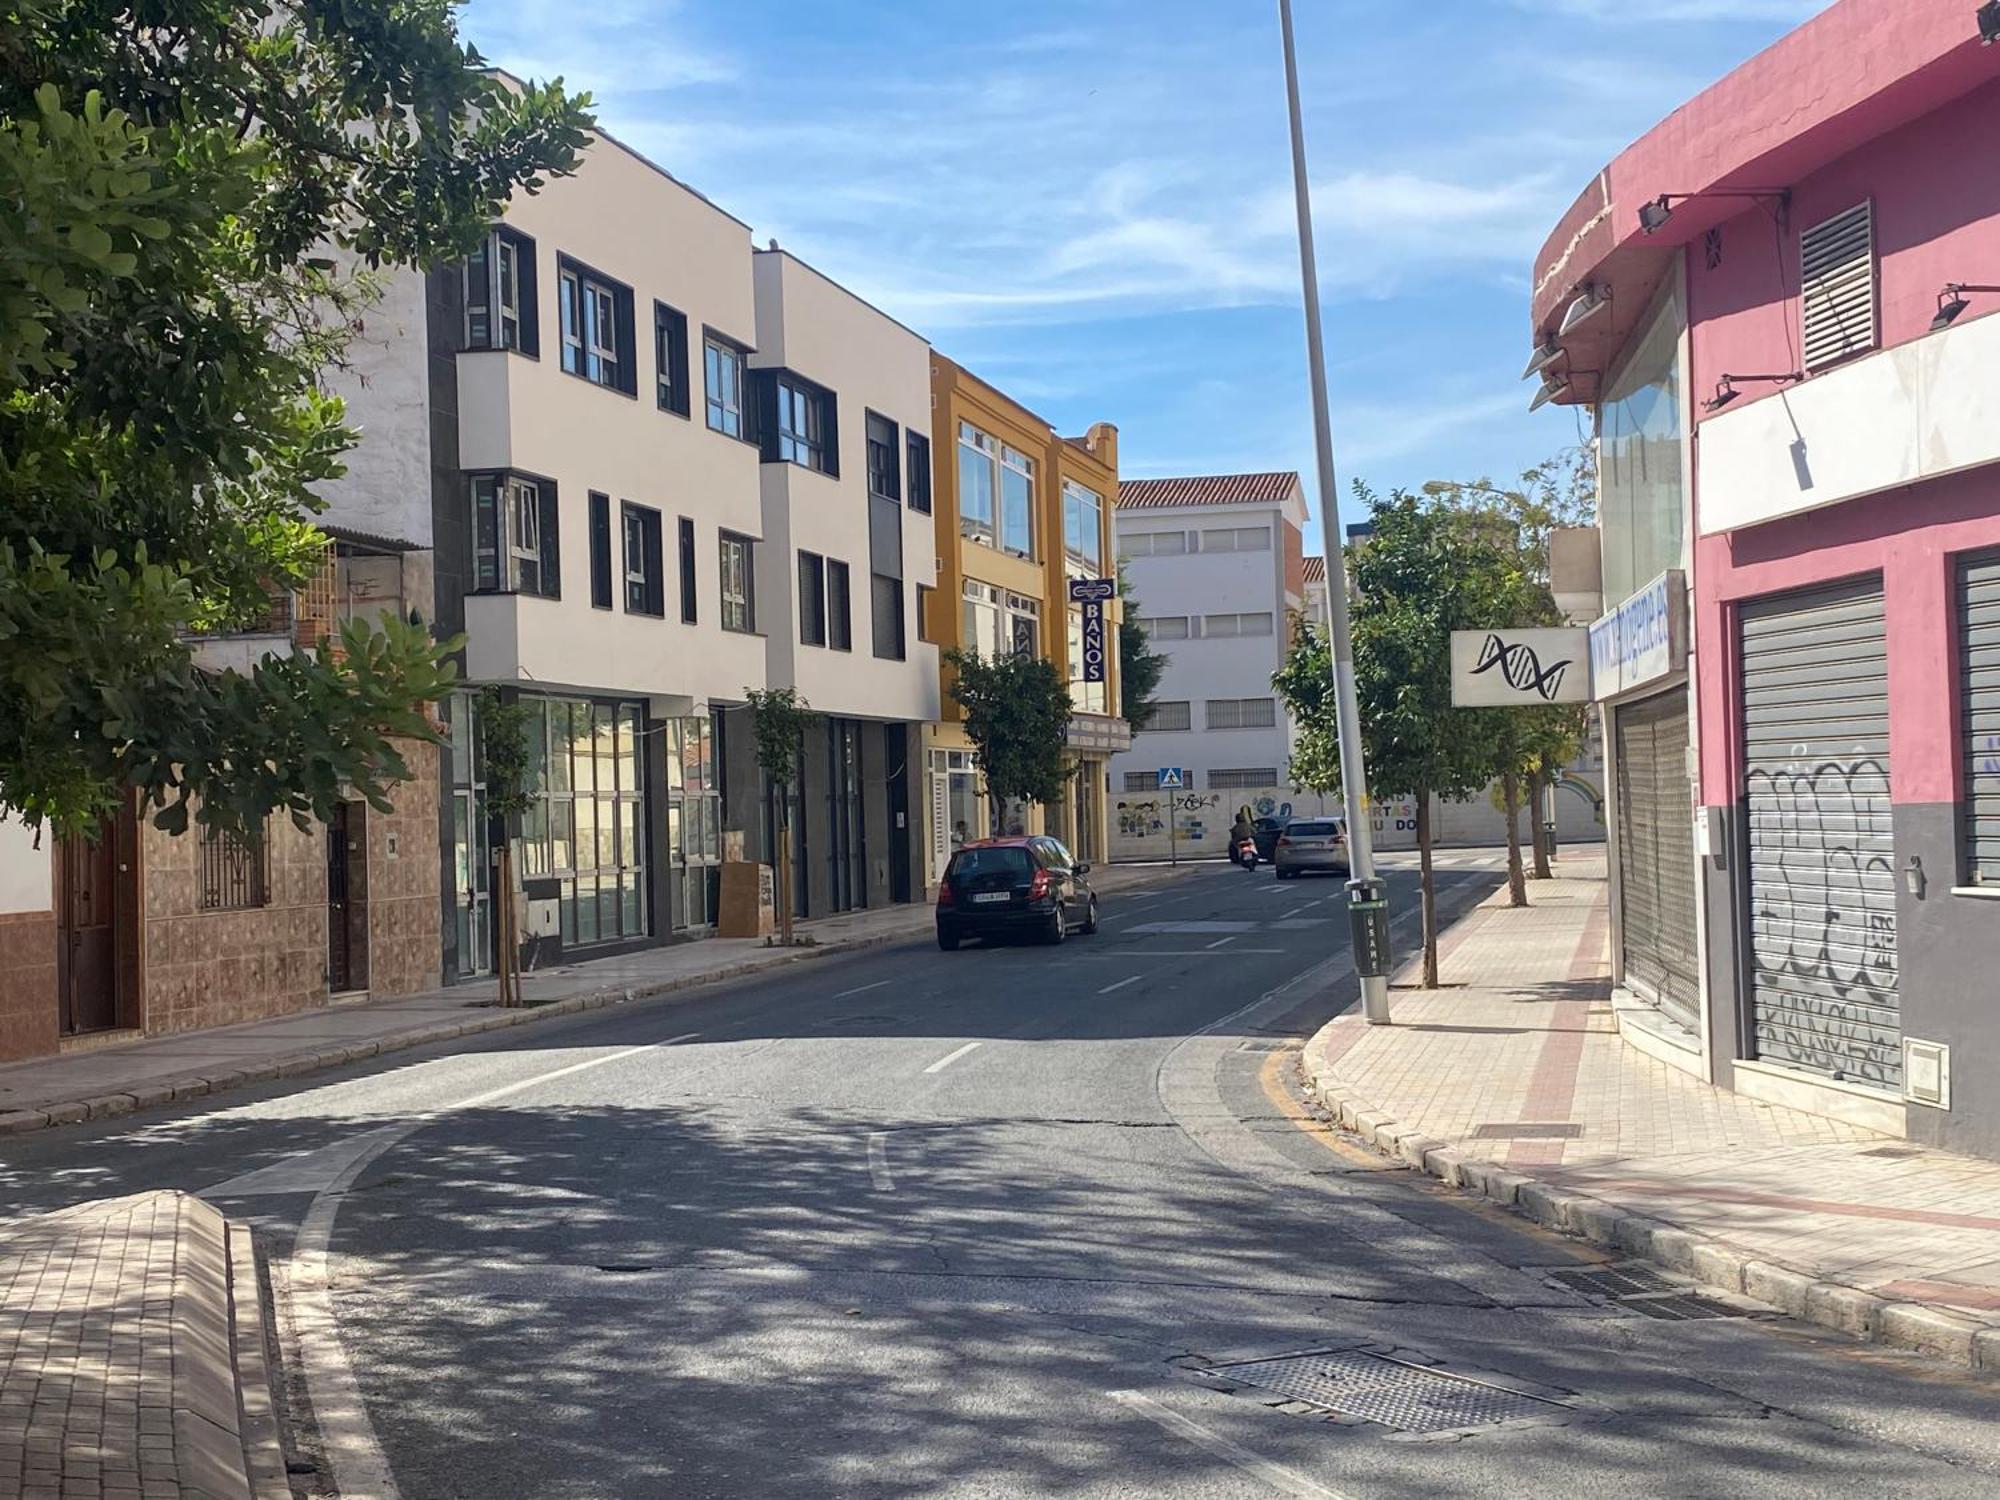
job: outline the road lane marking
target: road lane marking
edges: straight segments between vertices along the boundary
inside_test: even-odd
[[[1101,989],[1097,993],[1101,995],[1107,994],[1140,982],[1145,976],[1136,974],[1125,979],[1113,983]]]
[[[872,983],[856,987],[836,993],[833,998],[845,998],[863,993],[886,986],[892,982],[888,978]]]
[[[1235,937],[1232,935],[1223,937],[1205,946],[1210,950],[1218,949],[1234,941]]]
[[[1299,1500],[1354,1500],[1350,1495],[1327,1488],[1295,1470],[1266,1459],[1139,1392],[1131,1390],[1115,1390],[1108,1393],[1111,1400],[1258,1479],[1275,1492],[1295,1497]]]
[[[867,1139],[867,1158],[872,1188],[878,1192],[890,1192],[894,1190],[894,1183],[888,1168],[885,1132],[870,1133]]]
[[[981,1045],[978,1040],[967,1043],[928,1066],[923,1071],[927,1074],[934,1074],[940,1072]]]
[[[1295,908],[1282,914],[1280,920],[1287,920],[1296,918],[1311,910],[1316,903],[1308,901],[1308,903]]]

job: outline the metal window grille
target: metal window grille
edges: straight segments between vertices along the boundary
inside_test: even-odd
[[[1158,789],[1158,773],[1154,771],[1127,771],[1123,777],[1123,790],[1129,793],[1153,791]]]
[[[1279,782],[1277,769],[1267,768],[1238,768],[1212,770],[1207,777],[1210,790],[1235,789],[1259,789],[1278,786]]]
[[[1801,237],[1801,290],[1805,369],[1812,370],[1877,345],[1876,284],[1871,202],[1864,202],[1805,231]]]
[[[1267,698],[1206,700],[1206,725],[1210,730],[1275,727],[1276,723],[1275,700]]]
[[[1191,703],[1184,701],[1164,701],[1156,704],[1154,715],[1145,727],[1150,731],[1187,731],[1192,729]]]
[[[261,831],[254,840],[212,828],[205,830],[200,847],[200,909],[207,911],[243,910],[261,908],[268,904],[268,844]]]

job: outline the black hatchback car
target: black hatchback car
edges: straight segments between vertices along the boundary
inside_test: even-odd
[[[1061,943],[1072,931],[1093,935],[1098,927],[1098,902],[1088,883],[1089,865],[1078,861],[1054,838],[1035,836],[986,840],[962,846],[953,856],[940,882],[936,912],[937,943],[942,950],[954,951],[964,939],[1030,935],[1051,943]]]

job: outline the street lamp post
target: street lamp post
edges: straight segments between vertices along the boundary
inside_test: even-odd
[[[1342,548],[1306,158],[1290,0],[1279,0],[1286,80],[1309,368],[1314,416],[1320,512],[1327,572],[1327,618],[1333,667],[1340,766],[1346,813],[1350,876],[1347,888],[1365,1018],[1370,1025],[1389,1023],[1386,886],[1376,876],[1355,679],[1345,560]]]

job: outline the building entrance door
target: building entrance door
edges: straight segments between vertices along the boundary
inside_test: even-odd
[[[327,839],[328,987],[332,995],[365,990],[368,984],[366,864],[366,804],[343,802],[335,807]]]
[[[59,1030],[64,1037],[117,1029],[124,1021],[124,1002],[129,988],[125,955],[137,946],[128,939],[136,930],[137,910],[130,873],[137,835],[130,811],[103,821],[94,838],[67,834],[58,843],[58,982]]]

